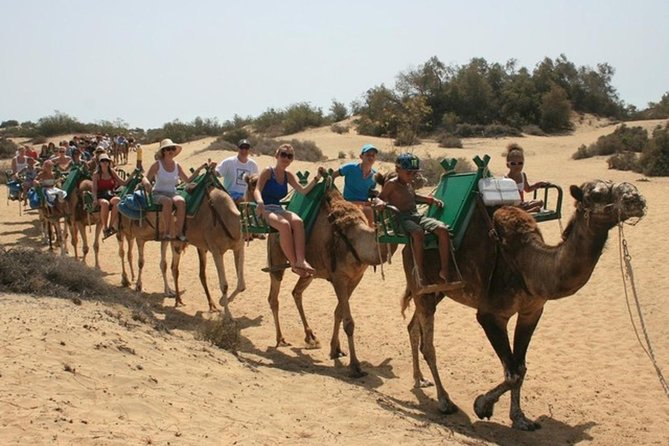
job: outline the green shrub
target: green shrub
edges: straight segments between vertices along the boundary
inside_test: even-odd
[[[333,122],[337,122],[341,121],[345,119],[349,116],[348,111],[346,105],[333,99],[332,104],[330,107],[330,114],[329,119]]]
[[[4,129],[5,128],[15,127],[19,126],[19,122],[16,120],[7,120],[0,123],[0,128]]]
[[[349,127],[338,124],[332,124],[330,127],[331,131],[338,134],[348,133],[349,131]]]
[[[538,126],[534,124],[530,124],[522,127],[522,133],[535,136],[546,136],[546,133]]]
[[[37,135],[48,136],[46,137],[53,136],[62,135],[70,133],[82,133],[87,132],[86,125],[80,122],[75,118],[61,112],[56,111],[53,115],[41,118],[38,122],[35,130]]]
[[[626,171],[640,171],[640,168],[637,156],[634,152],[620,152],[622,153],[617,153],[607,159],[607,162],[609,169],[621,170]]]
[[[443,134],[438,135],[436,139],[440,147],[449,148],[463,148],[462,142],[459,138],[450,134],[446,133],[441,133]]]
[[[11,140],[6,138],[0,138],[0,158],[12,158],[14,157],[19,146]]]
[[[572,159],[577,160],[582,159],[589,158],[593,156],[586,145],[582,144],[572,156]]]
[[[222,139],[232,144],[236,147],[237,143],[242,139],[249,139],[251,135],[249,131],[244,128],[235,128],[228,130],[223,134]]]
[[[661,128],[655,130],[651,139],[643,151],[639,163],[644,174],[650,176],[669,176],[669,128]]]
[[[398,131],[396,136],[394,140],[394,146],[409,146],[413,145],[420,144],[420,141],[415,131],[411,129],[407,128],[403,128]]]

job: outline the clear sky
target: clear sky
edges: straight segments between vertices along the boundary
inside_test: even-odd
[[[609,63],[616,71],[612,82],[622,100],[642,108],[669,91],[669,3],[665,0],[565,0],[548,4],[535,0],[480,1],[476,0],[351,1],[323,2],[316,0],[249,1],[203,0],[113,0],[0,0],[0,120],[35,121],[58,110],[86,122],[122,119],[132,127],[152,128],[176,119],[189,123],[197,116],[225,121],[235,114],[256,116],[271,107],[281,108],[297,102],[307,102],[327,112],[333,98],[348,105],[368,89],[382,83],[392,87],[398,73],[417,67],[434,55],[446,64],[464,65],[476,56],[499,64],[515,58],[519,65],[532,69],[545,57],[556,58],[562,53],[577,66],[596,67],[596,63]]]

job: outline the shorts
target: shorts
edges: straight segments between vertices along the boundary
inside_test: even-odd
[[[417,212],[405,212],[399,214],[398,218],[401,226],[408,234],[417,231],[426,231],[430,233],[433,233],[440,228],[448,229],[449,226],[439,220],[431,218]]]
[[[245,194],[244,192],[228,192],[232,199],[236,202],[243,198]]]
[[[173,191],[153,191],[152,193],[154,201],[157,202],[159,201],[161,197],[166,197],[171,199],[178,194],[177,193],[176,191],[172,192]]]
[[[114,192],[110,190],[105,190],[107,191],[101,191],[97,193],[97,199],[104,199],[109,201],[110,200],[115,196]]]
[[[276,204],[265,204],[264,207],[264,213],[271,213],[280,214],[278,215],[284,214],[289,211],[283,208],[283,206]]]

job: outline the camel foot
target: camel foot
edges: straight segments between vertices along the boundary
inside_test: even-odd
[[[534,431],[541,428],[540,424],[529,419],[521,412],[520,414],[513,417],[512,420],[512,427],[519,430],[526,431]]]
[[[142,285],[141,283],[137,283],[135,287],[135,290],[138,292],[142,292]]]
[[[130,282],[127,277],[123,276],[121,282],[122,287],[128,287],[130,286]]]
[[[430,381],[423,378],[418,378],[420,379],[416,379],[414,384],[414,388],[425,388],[433,386],[434,384]]]
[[[169,288],[165,288],[164,293],[166,297],[175,297],[176,295],[174,291],[168,287]]]
[[[347,354],[340,349],[338,347],[337,349],[333,349],[330,354],[330,358],[334,360],[337,359],[347,356]]]
[[[488,419],[492,418],[495,401],[489,399],[484,396],[486,395],[481,395],[476,398],[474,405],[474,410],[479,419]]]
[[[175,307],[184,307],[185,305],[185,303],[179,297],[175,302]]]
[[[209,309],[210,313],[220,313],[220,309],[214,304],[212,302],[209,306]]]
[[[321,347],[319,340],[316,337],[310,329],[306,334],[305,338],[306,348],[309,349],[320,349]]]
[[[449,398],[445,398],[445,399],[439,401],[438,408],[438,409],[442,414],[449,415],[458,412],[459,409],[458,406],[453,403]]]
[[[281,339],[277,341],[276,348],[283,347],[287,347],[291,346],[291,344],[287,342],[286,342],[284,338],[281,338]]]
[[[359,365],[354,366],[352,364],[350,367],[349,377],[351,378],[358,379],[364,377],[368,375],[368,373],[362,370]]]

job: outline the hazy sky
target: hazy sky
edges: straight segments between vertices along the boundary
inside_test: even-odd
[[[616,71],[612,82],[622,100],[641,108],[669,91],[669,3],[665,0],[630,0],[540,2],[535,0],[479,1],[363,1],[229,1],[222,0],[160,1],[0,0],[3,18],[0,27],[0,120],[35,121],[58,110],[86,122],[121,118],[133,127],[158,127],[177,118],[187,123],[197,116],[227,120],[235,114],[257,116],[269,107],[280,108],[300,101],[328,110],[333,98],[348,105],[376,84],[392,86],[398,73],[414,68],[435,56],[447,64],[466,65],[474,56],[501,63],[514,59],[530,70],[545,57],[557,58],[561,53],[578,66],[596,67],[596,63],[608,62]]]

